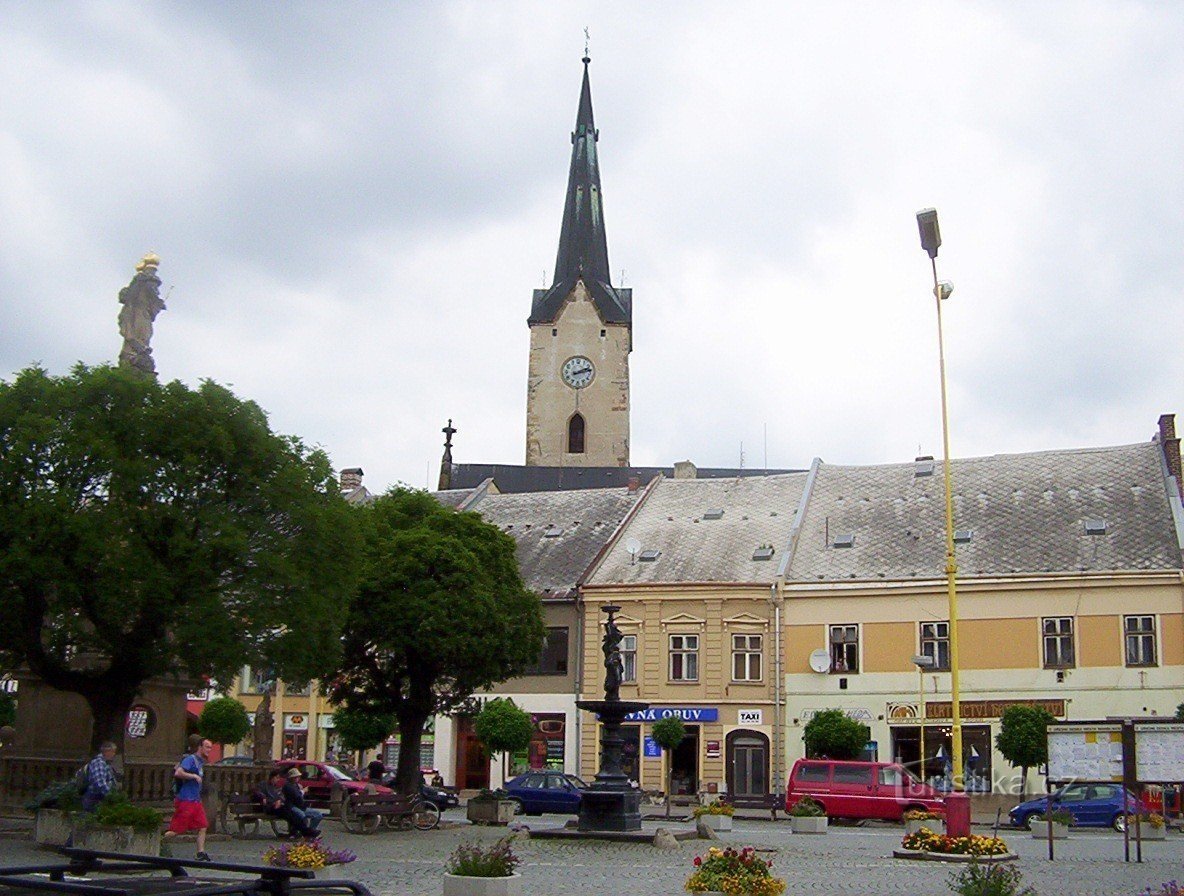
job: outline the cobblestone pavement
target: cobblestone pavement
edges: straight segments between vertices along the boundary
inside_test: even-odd
[[[949,878],[954,865],[892,859],[892,850],[899,845],[900,829],[886,826],[834,827],[825,836],[791,835],[787,822],[736,821],[735,830],[721,835],[723,845],[753,845],[773,859],[775,872],[788,881],[787,893],[857,893],[861,896],[943,896],[950,893]],[[676,896],[681,893],[694,856],[706,850],[708,841],[683,841],[676,849],[660,850],[648,845],[532,840],[514,846],[522,858],[523,896],[569,896],[573,894],[629,894],[633,896]],[[1046,859],[1046,845],[1024,833],[1004,831],[1003,837],[1020,857],[1017,866],[1039,895],[1135,896],[1168,880],[1184,878],[1184,837],[1144,844],[1144,863],[1124,863],[1122,836],[1109,832],[1075,832],[1068,841],[1057,841],[1055,863]],[[445,817],[457,816],[458,824],[432,832],[381,832],[371,836],[353,836],[330,823],[325,840],[334,848],[351,848],[359,854],[358,862],[334,869],[333,876],[357,878],[379,896],[440,896],[444,861],[459,842],[494,842],[505,829],[471,827],[453,809]],[[207,847],[216,860],[257,861],[272,840],[216,840]],[[0,863],[44,861],[46,854],[24,839],[0,839]],[[536,829],[563,823],[561,818],[527,820]],[[175,855],[190,855],[192,843],[174,844]]]

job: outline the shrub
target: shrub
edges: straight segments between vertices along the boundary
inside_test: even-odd
[[[820,817],[825,815],[825,811],[821,804],[807,796],[803,796],[790,808],[788,814],[793,817]]]
[[[903,820],[908,821],[942,820],[945,816],[940,812],[921,809],[909,810],[903,813]]]
[[[452,854],[446,866],[446,871],[451,874],[461,876],[489,878],[511,876],[521,861],[511,850],[513,835],[498,840],[493,846],[485,847],[479,844],[460,844]]]
[[[25,808],[31,811],[46,808],[54,808],[69,812],[81,810],[81,797],[78,791],[78,786],[72,778],[70,781],[57,782],[46,787],[31,800],[25,804]]]
[[[1046,815],[1047,820],[1056,824],[1068,826],[1072,824],[1073,818],[1071,812],[1065,809],[1055,809]]]
[[[163,816],[160,811],[147,807],[133,805],[122,791],[115,790],[108,793],[98,805],[92,816],[84,816],[84,821],[100,825],[131,827],[140,831],[152,831],[159,830],[163,822]]]
[[[1020,888],[1022,876],[1016,867],[1001,865],[981,865],[976,861],[972,861],[959,871],[951,874],[949,880],[951,890],[961,896],[1035,896],[1035,892],[1031,887]]]
[[[807,757],[827,757],[840,760],[856,760],[862,755],[869,738],[868,729],[864,725],[849,717],[840,709],[828,709],[816,713],[807,723],[803,731],[803,736]]]
[[[698,818],[704,815],[733,816],[735,810],[732,805],[718,800],[714,800],[706,805],[695,807],[693,811],[694,818]]]
[[[1152,828],[1159,829],[1165,827],[1165,820],[1163,816],[1156,813],[1149,813],[1138,816],[1139,822]],[[1132,814],[1127,814],[1126,819],[1127,825],[1133,830],[1136,823],[1136,815]]]
[[[1174,880],[1163,883],[1159,889],[1154,891],[1149,886],[1138,896],[1184,896],[1184,890],[1181,890],[1177,881]]]
[[[709,891],[720,891],[731,896],[778,896],[785,890],[785,882],[771,875],[772,861],[759,858],[751,846],[738,850],[732,848],[722,849],[711,847],[705,856],[696,856],[693,861],[695,869],[686,882],[685,889],[692,893],[701,893]]]

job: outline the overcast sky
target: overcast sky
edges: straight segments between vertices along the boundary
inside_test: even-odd
[[[613,282],[633,288],[632,463],[739,466],[801,467],[817,455],[831,463],[890,463],[941,452],[936,326],[928,258],[919,246],[915,211],[937,206],[944,240],[937,268],[957,289],[944,307],[953,454],[963,456],[1147,441],[1159,414],[1184,409],[1184,3],[1065,3],[28,3],[0,0],[0,378],[37,361],[55,373],[118,356],[117,296],[146,250],[159,253],[168,308],[157,318],[153,350],[162,379],[217,380],[265,407],[275,428],[326,448],[336,466],[363,466],[369,488],[435,483],[446,419],[454,418],[457,462],[523,463],[530,293],[552,276],[579,90],[585,25],[591,30],[592,84]]]

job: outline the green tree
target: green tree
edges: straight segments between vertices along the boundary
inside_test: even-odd
[[[1000,717],[1000,730],[996,737],[996,745],[1002,755],[1015,767],[1021,767],[1021,792],[1026,795],[1027,774],[1029,768],[1038,766],[1048,761],[1047,742],[1047,725],[1056,718],[1041,706],[1009,706]]]
[[[1175,719],[1180,720],[1184,720],[1184,703],[1182,703],[1177,706],[1175,714]]]
[[[651,734],[652,738],[666,754],[667,762],[665,810],[666,819],[670,817],[670,801],[672,786],[673,766],[672,755],[673,751],[686,738],[686,727],[682,719],[675,716],[669,716],[654,723]]]
[[[521,709],[510,699],[497,698],[485,704],[474,721],[474,731],[478,739],[491,754],[501,753],[503,758],[503,779],[508,777],[506,769],[509,754],[528,748],[534,733],[534,725],[529,714]]]
[[[16,701],[13,695],[7,692],[0,692],[0,727],[15,725],[16,707]]]
[[[337,707],[333,713],[334,729],[341,745],[346,750],[358,754],[358,764],[361,765],[362,753],[382,743],[397,728],[397,721],[392,713],[377,713],[358,710],[351,710],[345,707]]]
[[[420,741],[425,724],[432,715],[457,708],[474,693],[526,671],[538,659],[545,633],[539,599],[522,585],[513,539],[473,513],[459,513],[444,507],[426,493],[396,488],[359,511],[365,541],[359,590],[345,621],[343,667],[329,688],[333,701],[355,709],[396,714],[401,745],[397,777],[399,791],[410,793],[418,786]]]
[[[198,731],[203,737],[219,744],[237,744],[244,740],[251,729],[248,713],[242,703],[230,697],[223,696],[207,701],[199,717],[197,725]]]
[[[868,728],[846,715],[842,710],[833,708],[818,712],[808,721],[803,732],[807,757],[824,757],[841,760],[855,760],[861,756],[868,741]]]
[[[92,743],[123,740],[125,714],[145,681],[158,676],[230,678],[245,664],[273,666],[291,682],[315,677],[339,655],[339,618],[354,589],[355,516],[342,499],[327,457],[271,430],[261,408],[206,380],[197,390],[114,368],[78,366],[67,376],[53,377],[35,366],[0,384],[0,650],[57,689],[81,694],[93,714]]]

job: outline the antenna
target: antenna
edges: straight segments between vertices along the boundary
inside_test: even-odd
[[[768,468],[767,443],[767,421],[764,424],[764,465],[763,467],[767,472]]]
[[[631,562],[630,566],[635,564],[637,554],[640,552],[641,546],[641,542],[635,537],[630,536],[625,542],[626,551],[630,554]]]
[[[741,440],[740,444],[739,467],[742,472],[744,469],[745,460],[743,443]]]

